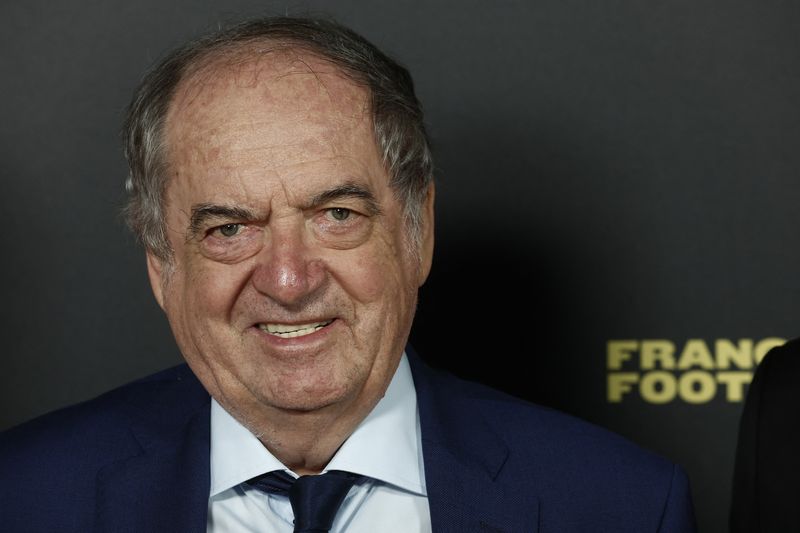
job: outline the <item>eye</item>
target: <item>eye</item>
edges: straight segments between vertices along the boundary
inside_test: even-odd
[[[217,229],[222,236],[227,237],[232,237],[236,235],[240,232],[242,228],[242,224],[234,223],[229,223],[231,224],[226,224],[218,227]]]
[[[350,217],[351,213],[351,210],[346,208],[332,208],[328,210],[330,214],[336,221],[343,221]]]

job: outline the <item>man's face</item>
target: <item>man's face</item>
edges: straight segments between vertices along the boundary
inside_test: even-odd
[[[413,319],[417,290],[428,274],[432,250],[432,191],[426,204],[422,246],[415,251],[407,241],[401,206],[393,193],[375,143],[366,92],[337,73],[336,68],[312,56],[275,53],[256,60],[206,69],[181,83],[170,107],[165,134],[170,176],[166,193],[166,221],[174,256],[170,264],[148,256],[149,271],[156,296],[165,311],[184,357],[212,396],[253,430],[262,427],[275,411],[288,412],[327,410],[364,416],[383,395],[401,356]]]

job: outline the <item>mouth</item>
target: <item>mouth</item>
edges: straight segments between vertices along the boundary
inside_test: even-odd
[[[325,321],[315,322],[304,324],[289,324],[267,323],[262,323],[258,324],[258,328],[268,334],[281,338],[294,338],[309,335],[331,324],[335,320],[331,319]]]

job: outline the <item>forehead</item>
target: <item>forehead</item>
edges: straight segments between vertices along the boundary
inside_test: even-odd
[[[193,161],[207,164],[212,159],[226,161],[233,154],[238,163],[250,153],[256,153],[262,163],[271,166],[285,166],[314,157],[320,158],[365,151],[377,154],[367,90],[353,82],[331,63],[307,52],[283,48],[264,48],[232,52],[209,59],[185,77],[176,89],[166,117],[165,136],[169,163]]]

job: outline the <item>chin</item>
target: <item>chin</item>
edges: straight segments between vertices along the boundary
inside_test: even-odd
[[[266,403],[283,410],[307,412],[323,409],[343,402],[354,395],[350,387],[344,386],[331,386],[330,382],[323,385],[305,385],[300,388],[294,388],[287,390],[279,396],[269,399],[265,399]]]

